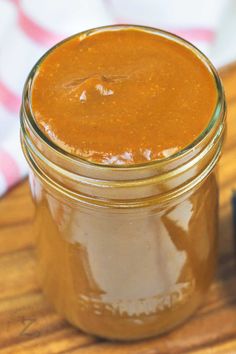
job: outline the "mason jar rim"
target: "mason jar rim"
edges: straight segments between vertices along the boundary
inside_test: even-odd
[[[29,110],[24,115],[27,122],[33,130],[39,140],[46,144],[51,149],[64,158],[74,163],[102,170],[108,170],[131,171],[161,166],[172,162],[186,156],[190,152],[194,149],[206,138],[207,138],[213,129],[222,118],[222,114],[225,109],[224,91],[218,74],[215,68],[208,58],[197,48],[194,45],[182,38],[169,32],[151,27],[130,24],[128,25],[111,25],[94,28],[75,34],[61,41],[47,51],[36,63],[29,74],[25,83],[23,93],[23,99],[22,110],[25,111],[25,106],[24,102],[28,103]],[[213,114],[207,126],[198,136],[195,140],[182,149],[168,157],[154,160],[143,163],[120,165],[103,164],[90,161],[76,155],[74,155],[64,150],[47,137],[38,126],[34,117],[31,102],[31,92],[34,78],[41,64],[52,51],[64,43],[76,37],[82,38],[82,40],[87,37],[101,32],[108,31],[124,30],[126,29],[133,29],[161,36],[180,44],[192,51],[205,65],[211,74],[214,80],[217,92],[217,100]],[[22,118],[20,123],[23,125]]]

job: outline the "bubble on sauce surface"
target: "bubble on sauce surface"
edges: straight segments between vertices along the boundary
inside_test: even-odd
[[[114,91],[111,89],[106,88],[105,86],[101,84],[97,84],[95,87],[99,93],[103,96],[109,96],[114,94]]]
[[[151,161],[152,157],[151,159],[152,153],[153,152],[149,149],[145,149],[142,151],[141,149],[141,151],[143,155],[146,159],[146,160]]]
[[[102,163],[104,164],[113,165],[111,164],[119,165],[123,165],[128,164],[134,160],[133,155],[134,154],[130,151],[126,151],[120,155],[117,155],[115,156],[111,154],[107,154],[107,157],[106,155],[104,159],[103,157]]]
[[[87,100],[87,95],[85,90],[83,91],[82,92],[80,96],[80,101],[81,101],[83,102]]]
[[[108,75],[94,74],[87,77],[76,78],[71,80],[62,86],[68,92],[69,96],[76,98],[79,96],[80,103],[85,103],[88,99],[90,95],[97,91],[101,96],[109,96],[114,95],[115,91],[114,92],[114,87],[111,87],[111,84],[116,84],[121,83],[130,77],[127,75]]]
[[[165,158],[169,157],[177,152],[179,152],[177,151],[181,149],[177,147],[172,147],[167,149],[161,150],[163,151],[159,153],[161,157],[165,157]]]

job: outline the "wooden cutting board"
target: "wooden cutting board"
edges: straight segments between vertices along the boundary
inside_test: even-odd
[[[224,83],[228,104],[228,134],[223,156],[220,163],[220,189],[221,193],[220,208],[220,241],[219,264],[215,280],[210,289],[200,310],[184,325],[166,335],[154,339],[138,342],[125,344],[110,342],[86,335],[72,327],[53,311],[39,288],[35,275],[34,238],[31,228],[34,211],[27,182],[22,183],[0,200],[0,353],[11,354],[60,354],[64,353],[93,354],[97,353],[108,354],[182,354],[186,353],[197,354],[236,354],[236,274],[234,240],[232,222],[232,212],[231,203],[232,191],[236,186],[236,63],[220,71]]]

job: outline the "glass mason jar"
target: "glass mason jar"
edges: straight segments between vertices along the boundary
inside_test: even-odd
[[[141,29],[175,41],[188,48],[207,66],[215,81],[218,99],[213,116],[209,118],[209,125],[192,144],[170,157],[140,165],[122,166],[101,165],[89,162],[69,154],[50,141],[38,127],[35,122],[31,106],[31,94],[32,84],[43,57],[32,70],[25,85],[21,113],[21,137],[23,150],[30,167],[30,185],[36,207],[35,228],[37,240],[38,267],[42,287],[48,298],[58,311],[71,323],[86,332],[110,339],[129,340],[145,338],[168,331],[188,318],[199,306],[212,280],[217,256],[218,191],[215,167],[220,155],[223,141],[225,121],[225,101],[221,82],[213,66],[204,55],[186,41],[171,34],[151,28],[141,27]],[[84,32],[80,36],[88,36],[97,31],[115,30],[129,26],[112,26]]]

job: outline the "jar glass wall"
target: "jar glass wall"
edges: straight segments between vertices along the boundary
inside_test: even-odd
[[[218,191],[215,167],[220,155],[223,140],[225,120],[225,102],[221,83],[215,70],[206,58],[195,48],[181,39],[163,31],[142,27],[142,30],[163,36],[186,46],[196,54],[210,70],[215,81],[218,94],[217,106],[208,126],[192,144],[171,157],[144,164],[128,166],[108,166],[92,163],[66,153],[50,141],[38,128],[33,116],[31,105],[31,91],[33,80],[42,59],[32,71],[25,85],[21,114],[21,132],[22,146],[31,170],[30,175],[31,190],[36,207],[35,230],[37,237],[38,260],[40,279],[43,289],[57,310],[73,324],[86,332],[111,339],[127,340],[145,338],[168,331],[189,317],[199,306],[212,280],[216,261],[218,206]],[[118,30],[128,26],[112,26],[84,32],[81,36],[90,35],[97,31]]]

